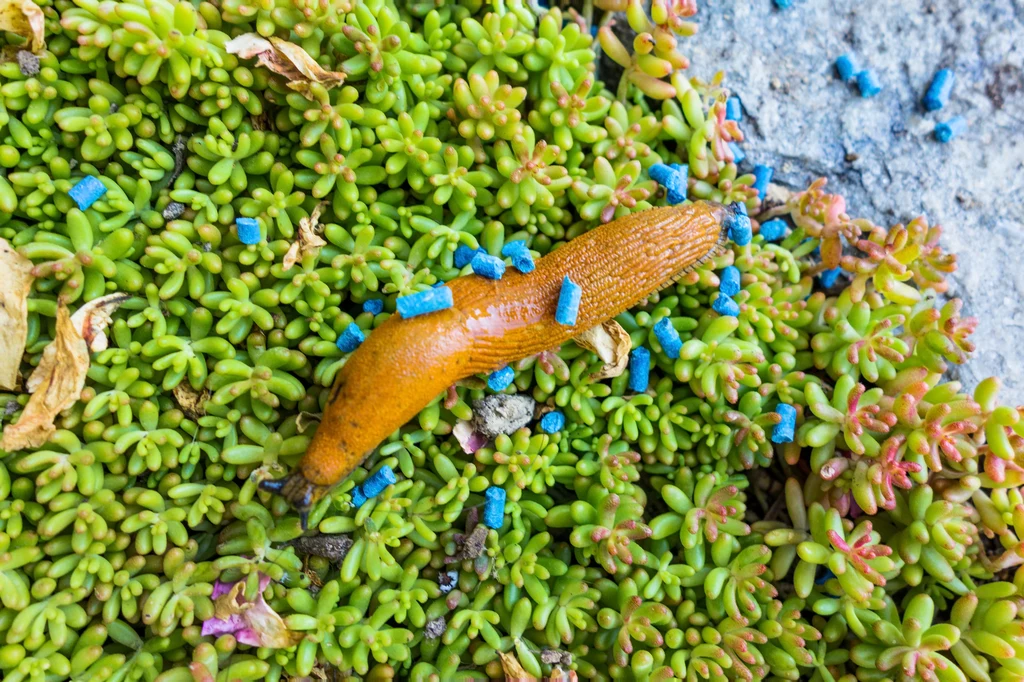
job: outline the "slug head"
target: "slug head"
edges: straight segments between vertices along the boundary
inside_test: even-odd
[[[330,487],[317,485],[311,482],[298,470],[281,479],[260,481],[259,487],[264,491],[281,495],[299,512],[302,529],[306,531],[309,513],[312,507],[323,498],[328,491]]]

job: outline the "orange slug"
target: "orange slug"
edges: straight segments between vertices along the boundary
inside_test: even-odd
[[[262,482],[263,489],[281,494],[304,513],[331,488],[350,474],[386,438],[418,414],[428,403],[458,380],[483,373],[558,346],[644,300],[649,295],[670,284],[711,255],[728,238],[724,224],[732,212],[720,204],[699,202],[688,205],[654,208],[620,218],[573,239],[537,261],[535,270],[527,275],[508,269],[500,281],[469,274],[449,282],[454,304],[451,308],[407,319],[395,314],[373,331],[339,371],[314,438],[294,472],[284,479]],[[562,326],[553,319],[565,275],[583,288],[576,325]]]

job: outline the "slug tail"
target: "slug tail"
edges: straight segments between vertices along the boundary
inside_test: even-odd
[[[311,507],[327,493],[328,487],[315,484],[308,480],[299,469],[281,479],[261,481],[259,487],[264,491],[281,495],[301,514],[302,526],[306,530],[306,521]]]

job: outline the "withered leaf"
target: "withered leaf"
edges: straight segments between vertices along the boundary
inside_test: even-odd
[[[317,232],[322,205],[317,205],[308,218],[304,217],[300,219],[296,241],[292,243],[284,257],[282,265],[286,272],[309,253],[316,253],[318,249],[326,245],[326,241]]]
[[[196,391],[187,381],[183,381],[175,386],[172,392],[175,399],[185,415],[189,419],[195,421],[206,415],[205,403],[210,397],[210,391],[204,388],[202,391]]]
[[[114,293],[89,301],[76,311],[72,318],[72,322],[75,328],[85,340],[91,352],[99,352],[107,349],[108,341],[105,331],[111,321],[113,312],[125,301],[131,297],[125,293]]]
[[[40,7],[30,0],[0,0],[0,30],[17,34],[29,40],[29,47],[33,53],[40,53],[45,49],[44,28],[44,15]]]
[[[27,337],[27,322],[28,318],[27,299],[33,280],[31,273],[32,263],[21,255],[4,239],[0,239],[0,388],[12,390],[17,386],[18,373]]]
[[[631,348],[631,340],[628,334],[615,320],[611,319],[575,337],[574,341],[580,346],[597,354],[600,359],[605,363],[602,369],[592,374],[590,379],[594,381],[620,376],[627,367]]]
[[[267,39],[255,33],[247,33],[230,40],[224,47],[229,54],[237,54],[240,58],[247,59],[255,57],[258,65],[265,67],[287,79],[289,87],[303,94],[308,94],[310,84],[317,83],[328,89],[341,85],[346,77],[345,73],[324,70],[301,46],[273,37]]]
[[[505,675],[506,682],[522,682],[527,681],[534,682],[538,682],[537,678],[529,674],[522,666],[518,660],[513,654],[502,652],[498,652]]]

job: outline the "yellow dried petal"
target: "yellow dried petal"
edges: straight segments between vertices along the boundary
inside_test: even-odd
[[[17,386],[18,373],[27,338],[27,300],[33,280],[31,273],[32,263],[21,255],[4,239],[0,239],[0,388],[12,390]]]

